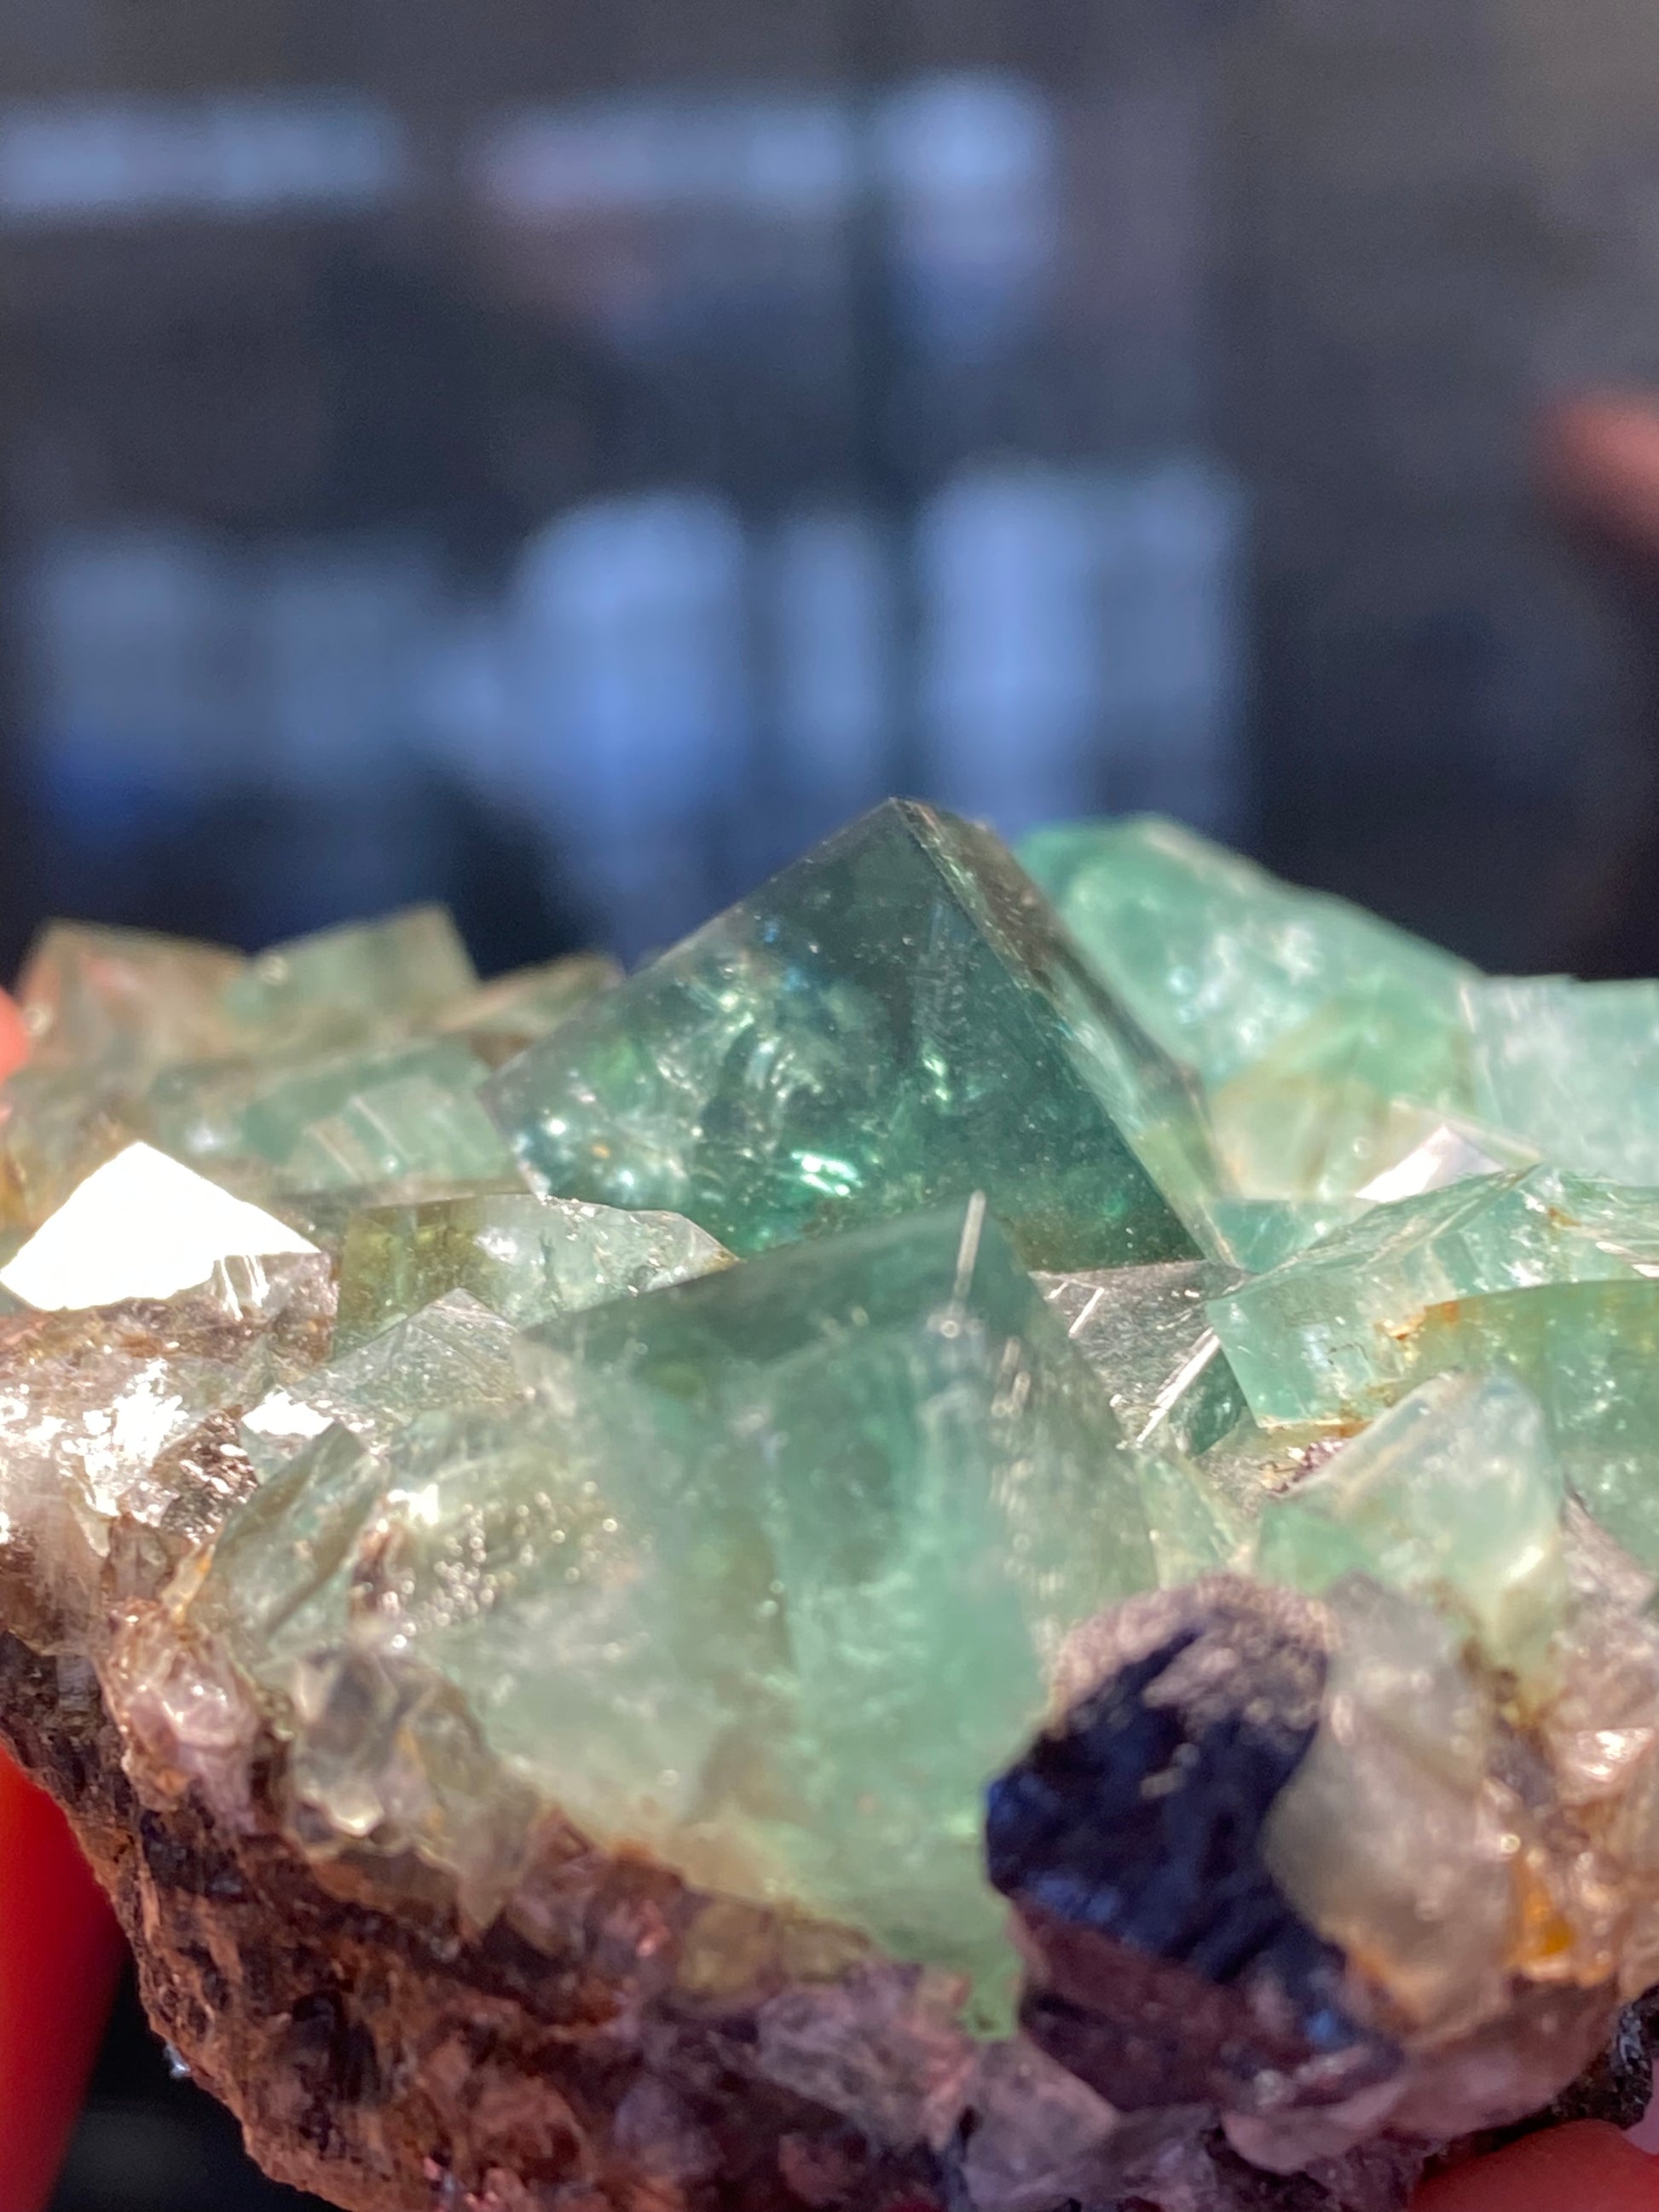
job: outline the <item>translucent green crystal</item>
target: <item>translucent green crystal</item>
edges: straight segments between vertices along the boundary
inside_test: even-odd
[[[439,1083],[429,1073],[416,1073],[358,1090],[337,1112],[310,1122],[281,1162],[283,1181],[317,1190],[423,1178],[456,1182],[486,1181],[513,1174],[516,1163],[472,1089]]]
[[[462,1036],[475,1052],[495,1066],[549,1034],[592,997],[620,982],[623,972],[617,963],[600,955],[582,955],[504,975],[443,1006],[435,1024],[443,1032]]]
[[[486,1407],[510,1405],[523,1394],[514,1357],[519,1333],[464,1289],[456,1291],[253,1406],[243,1425],[249,1454],[264,1469],[282,1464],[294,1449],[335,1422],[368,1439],[385,1436],[427,1413],[462,1405]]]
[[[893,803],[854,824],[618,988],[593,1002],[486,1085],[485,1098],[534,1182],[553,1194],[687,1216],[740,1254],[984,1189],[1029,1262],[1059,1268],[1190,1256],[1194,1245],[1145,1160],[1192,1212],[1205,1179],[1204,1140],[1190,1097],[1174,1068],[1090,981],[1045,906],[994,838],[923,807]]]
[[[1036,1280],[1077,1347],[1103,1381],[1127,1436],[1135,1443],[1173,1443],[1180,1453],[1201,1453],[1234,1426],[1245,1412],[1244,1400],[1206,1313],[1206,1301],[1232,1289],[1241,1279],[1238,1271],[1213,1262],[1188,1261],[1068,1275],[1037,1274]]]
[[[1250,1519],[1199,1468],[1174,1449],[1144,1448],[1136,1454],[1137,1479],[1161,1586],[1171,1589],[1207,1575],[1249,1564],[1254,1540]]]
[[[1581,984],[1562,977],[1473,981],[1464,993],[1473,1042],[1478,1109],[1485,1119],[1530,1141],[1546,1158],[1580,1175],[1628,1183],[1659,1185],[1659,981]]]
[[[54,921],[43,933],[27,961],[17,990],[39,1065],[74,1067],[103,1082],[134,1082],[169,1061],[206,1057],[232,1048],[232,1034],[225,996],[246,968],[242,956],[220,948],[139,931]]]
[[[464,1289],[520,1328],[614,1298],[657,1290],[731,1264],[731,1255],[704,1231],[678,1216],[629,1212],[575,1201],[542,1200],[510,1183],[454,1195],[370,1208],[355,1214],[343,1240],[336,1347],[343,1352],[457,1288]]]
[[[399,1033],[437,1016],[447,1004],[470,995],[477,987],[477,973],[447,911],[432,907],[412,908],[379,921],[333,927],[270,949],[230,983],[224,1000],[231,1018],[257,1041],[257,1048],[344,1037]]]
[[[1593,1184],[1540,1167],[1521,1175],[1477,1179],[1393,1205],[1376,1206],[1278,1267],[1211,1304],[1210,1316],[1255,1415],[1263,1423],[1336,1422],[1377,1411],[1397,1395],[1409,1370],[1411,1334],[1425,1309],[1449,1299],[1517,1286],[1638,1275],[1659,1265],[1659,1194]]]
[[[1343,994],[1365,1011],[1348,1029],[1419,1070],[1425,1048],[1437,1063],[1444,1030],[1457,1021],[1457,985],[1471,972],[1449,955],[1340,900],[1294,889],[1170,821],[1144,817],[1070,825],[1034,833],[1018,848],[1021,860],[1053,902],[1109,991],[1166,1050],[1213,1088],[1254,1063]],[[1378,1028],[1382,1009],[1393,1010],[1384,1031]],[[1390,1079],[1381,1088],[1405,1096]]]
[[[664,1662],[710,1686],[724,1729],[738,1728],[750,1747],[725,1812],[787,1890],[918,1957],[966,1965],[997,1958],[1000,1925],[979,1867],[979,1794],[1004,1745],[1017,1743],[1045,1699],[1048,1669],[1067,1629],[1115,1596],[1152,1584],[1154,1569],[1133,1473],[1105,1397],[978,1202],[793,1249],[678,1288],[594,1309],[535,1333],[533,1365],[544,1400],[571,1422],[603,1492],[625,1527],[653,1529],[666,1581],[653,1598]]]
[[[1562,1469],[1538,1402],[1513,1376],[1452,1373],[1430,1380],[1264,1510],[1258,1533],[1257,1572],[1318,1595],[1346,1573],[1361,1573],[1469,1619],[1490,1655],[1503,1663],[1523,1657],[1557,1620],[1565,1594],[1562,1521],[1566,1496]]]
[[[1426,1312],[1409,1346],[1408,1379],[1458,1370],[1506,1372],[1518,1377],[1538,1400],[1571,1486],[1601,1527],[1648,1569],[1659,1572],[1659,1280],[1605,1280],[1580,1282],[1462,1299]]]
[[[440,1037],[309,1056],[187,1063],[164,1070],[155,1080],[143,1110],[146,1130],[157,1145],[209,1172],[224,1163],[252,1162],[301,1190],[313,1186],[314,1161],[301,1147],[312,1127],[345,1114],[360,1095],[422,1077],[445,1095],[471,1100],[487,1070],[459,1040]]]
[[[1358,1200],[1311,1201],[1232,1199],[1222,1199],[1212,1209],[1212,1228],[1217,1247],[1229,1262],[1249,1275],[1265,1273],[1338,1230],[1365,1209]]]

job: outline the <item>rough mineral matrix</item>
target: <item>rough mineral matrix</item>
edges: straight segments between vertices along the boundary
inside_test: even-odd
[[[445,916],[425,909],[241,957],[131,932],[54,926],[21,981],[34,1057],[0,1100],[0,1728],[64,1802],[137,1944],[151,2015],[278,2174],[363,2212],[1396,2212],[1429,2163],[1564,2112],[1635,2117],[1647,2074],[1644,1998],[1659,1969],[1659,984],[1495,980],[1340,902],[1289,888],[1162,821],[1085,824],[1035,836],[1016,860],[984,830],[897,802],[852,825],[635,975],[587,957],[481,986]]]

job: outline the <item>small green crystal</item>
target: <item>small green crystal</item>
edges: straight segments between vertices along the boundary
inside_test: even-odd
[[[245,1443],[256,1464],[265,1469],[283,1464],[294,1449],[334,1422],[373,1440],[430,1413],[463,1405],[487,1407],[509,1405],[522,1395],[514,1357],[518,1332],[467,1291],[458,1289],[353,1350],[258,1401],[244,1421]]]
[[[318,1191],[402,1181],[485,1182],[513,1174],[514,1159],[471,1088],[436,1082],[429,1073],[415,1073],[360,1089],[336,1112],[310,1122],[280,1164],[282,1180]]]
[[[1197,1114],[1178,1073],[1091,983],[1029,882],[988,835],[919,806],[891,803],[832,839],[615,991],[597,1000],[486,1085],[484,1097],[533,1181],[550,1194],[629,1208],[682,1213],[741,1255],[985,1188],[1029,1262],[1060,1268],[1190,1256],[1193,1243],[1142,1160],[1150,1159],[1190,1215],[1206,1175]]]
[[[434,1024],[443,1032],[461,1036],[471,1048],[495,1066],[550,1034],[588,1000],[623,981],[623,969],[614,962],[600,955],[581,955],[540,966],[525,969],[499,978],[445,1006]]]
[[[252,1164],[270,1178],[300,1189],[310,1187],[314,1163],[304,1144],[311,1128],[346,1113],[356,1098],[385,1086],[422,1077],[447,1096],[472,1099],[487,1071],[484,1065],[458,1039],[423,1039],[307,1056],[188,1063],[165,1069],[155,1080],[143,1110],[147,1132],[157,1145],[209,1173],[224,1164]]]
[[[1562,1528],[1565,1496],[1562,1469],[1537,1402],[1512,1376],[1455,1373],[1426,1382],[1264,1510],[1258,1531],[1257,1572],[1317,1594],[1354,1572],[1468,1616],[1493,1658],[1505,1663],[1523,1656],[1557,1618],[1565,1591]]]
[[[1659,1280],[1582,1281],[1462,1299],[1427,1311],[1410,1342],[1409,1379],[1458,1370],[1506,1372],[1519,1378],[1540,1404],[1570,1484],[1599,1524],[1646,1568],[1659,1572]]]
[[[1019,858],[1054,905],[1110,993],[1167,1051],[1212,1089],[1252,1065],[1340,997],[1353,994],[1368,1011],[1358,1033],[1375,1038],[1379,1006],[1392,1007],[1387,1042],[1418,1068],[1429,1030],[1438,1054],[1441,1032],[1457,1021],[1457,987],[1471,971],[1449,956],[1345,902],[1290,887],[1169,820],[1139,817],[1039,830],[1019,846]]]
[[[1170,1588],[1248,1564],[1254,1546],[1250,1519],[1197,1466],[1173,1449],[1141,1449],[1135,1455],[1137,1479],[1161,1587]]]
[[[32,1038],[36,1064],[56,1068],[71,1066],[105,1083],[133,1083],[170,1061],[207,1057],[233,1048],[225,996],[246,969],[242,957],[221,948],[137,931],[55,921],[29,953],[17,993]]]
[[[1464,993],[1472,1036],[1478,1109],[1484,1118],[1527,1140],[1559,1166],[1586,1176],[1638,1185],[1659,1185],[1659,981],[1581,984],[1562,977],[1472,981]]]
[[[410,908],[378,922],[343,925],[280,945],[262,954],[230,983],[224,1000],[230,1017],[264,1049],[372,1035],[397,1035],[437,1016],[447,1004],[467,997],[477,988],[477,973],[447,913],[438,907]]]
[[[1206,1312],[1206,1302],[1237,1285],[1239,1271],[1211,1262],[1188,1261],[1070,1275],[1037,1274],[1037,1283],[1075,1345],[1104,1383],[1125,1432],[1134,1443],[1173,1444],[1181,1453],[1200,1454],[1233,1427],[1245,1412],[1244,1401]]]
[[[1540,1167],[1521,1175],[1475,1179],[1415,1199],[1374,1207],[1275,1269],[1212,1303],[1210,1316],[1255,1415],[1264,1423],[1340,1422],[1379,1410],[1398,1394],[1410,1365],[1412,1334],[1425,1309],[1449,1299],[1518,1286],[1639,1275],[1659,1265],[1659,1194],[1595,1185]]]
[[[342,1246],[337,1350],[345,1351],[456,1288],[464,1289],[520,1328],[614,1298],[659,1289],[731,1264],[731,1255],[696,1225],[672,1215],[633,1213],[576,1201],[545,1200],[505,1182],[495,1188],[361,1210],[352,1217]]]

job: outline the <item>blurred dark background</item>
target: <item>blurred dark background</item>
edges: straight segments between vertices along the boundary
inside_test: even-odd
[[[1533,477],[1536,409],[1575,387],[1659,380],[1659,16],[1642,0],[0,0],[0,975],[49,911],[258,942],[417,896],[448,897],[488,969],[602,939],[632,955],[669,939],[848,814],[898,788],[1020,829],[1057,813],[1156,806],[1508,968],[1567,962],[1616,835],[1640,826],[1659,759],[1644,614],[1547,524]],[[110,2043],[57,2212],[245,2212],[273,2205],[126,2006]]]

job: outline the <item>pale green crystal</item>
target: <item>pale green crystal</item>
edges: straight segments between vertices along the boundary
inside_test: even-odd
[[[1134,1443],[1172,1443],[1181,1453],[1201,1453],[1234,1426],[1244,1412],[1244,1401],[1207,1316],[1205,1303],[1237,1285],[1239,1272],[1213,1262],[1188,1261],[1068,1275],[1039,1273],[1035,1279],[1074,1344],[1104,1383],[1127,1436]]]
[[[840,834],[622,986],[594,1001],[485,1086],[484,1097],[533,1180],[552,1194],[687,1216],[742,1255],[985,1188],[1030,1262],[1059,1268],[1189,1256],[1194,1246],[1153,1174],[1195,1219],[1211,1180],[1194,1103],[1176,1070],[1093,984],[1030,884],[989,835],[917,805],[890,804]]]
[[[1250,1275],[1265,1273],[1329,1235],[1364,1212],[1364,1202],[1358,1200],[1306,1201],[1230,1198],[1218,1201],[1211,1214],[1216,1248],[1231,1265]]]
[[[246,969],[242,956],[217,947],[138,931],[55,921],[46,929],[26,963],[17,991],[38,1065],[78,1069],[83,1081],[136,1083],[169,1061],[205,1057],[233,1048],[225,994]]]
[[[1209,1574],[1248,1565],[1255,1543],[1250,1520],[1198,1467],[1173,1448],[1147,1447],[1135,1453],[1137,1479],[1161,1587],[1175,1588]]]
[[[486,1407],[510,1404],[523,1394],[513,1358],[519,1332],[465,1291],[458,1289],[349,1352],[307,1374],[301,1382],[264,1399],[251,1410],[244,1425],[245,1440],[255,1463],[265,1468],[283,1463],[292,1449],[333,1421],[367,1438],[380,1437],[428,1413],[461,1405]]]
[[[362,1093],[422,1077],[446,1094],[471,1099],[487,1072],[484,1065],[458,1039],[419,1039],[318,1055],[182,1064],[162,1072],[152,1087],[143,1112],[147,1133],[156,1144],[207,1172],[246,1161],[300,1190],[309,1187],[307,1157],[301,1148],[311,1127],[344,1113]]]
[[[1409,1379],[1457,1370],[1504,1370],[1518,1377],[1539,1401],[1570,1483],[1601,1527],[1647,1568],[1659,1572],[1659,1280],[1587,1281],[1468,1298],[1429,1310],[1413,1334],[1409,1350]]]
[[[255,1049],[397,1033],[422,1024],[477,988],[477,973],[448,915],[438,907],[410,908],[379,921],[344,925],[280,945],[258,956],[229,986],[224,1001],[233,1019],[256,1040]]]
[[[471,1089],[439,1083],[429,1073],[416,1073],[359,1089],[337,1112],[311,1121],[280,1164],[283,1180],[313,1190],[358,1188],[380,1182],[422,1179],[484,1182],[514,1174],[514,1158]]]
[[[1468,1618],[1493,1659],[1510,1664],[1527,1656],[1558,1620],[1566,1591],[1561,1522],[1566,1498],[1562,1470],[1538,1403],[1512,1376],[1452,1373],[1424,1384],[1290,1491],[1266,1505],[1258,1532],[1257,1572],[1317,1594],[1349,1572],[1359,1573]]]
[[[1380,1004],[1392,1007],[1387,1044],[1419,1066],[1425,1030],[1455,1024],[1457,985],[1470,971],[1447,954],[1340,900],[1291,888],[1169,820],[1139,817],[1039,830],[1019,846],[1019,858],[1055,906],[1108,988],[1167,1052],[1193,1068],[1208,1087],[1219,1085],[1257,1060],[1342,994],[1369,999],[1373,1024]]]
[[[443,1006],[434,1025],[444,1032],[462,1036],[475,1052],[495,1066],[552,1031],[588,1000],[623,980],[621,966],[602,955],[586,954],[507,974]]]
[[[1522,1175],[1476,1179],[1413,1200],[1374,1207],[1275,1269],[1211,1304],[1210,1316],[1254,1413],[1263,1423],[1337,1422],[1375,1412],[1398,1394],[1409,1366],[1411,1334],[1425,1308],[1449,1299],[1524,1285],[1638,1275],[1659,1266],[1659,1193],[1593,1185],[1540,1167]]]
[[[336,1350],[344,1351],[455,1288],[464,1288],[517,1327],[523,1328],[614,1298],[659,1289],[730,1264],[732,1256],[696,1225],[672,1215],[635,1213],[574,1201],[542,1200],[516,1186],[504,1184],[459,1194],[367,1209],[352,1218],[342,1248]]]
[[[1659,1184],[1659,981],[1581,984],[1562,977],[1472,981],[1464,991],[1473,1041],[1478,1108],[1484,1118],[1532,1143],[1545,1158],[1579,1175],[1633,1184]]]

